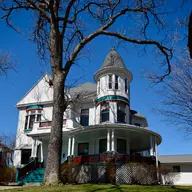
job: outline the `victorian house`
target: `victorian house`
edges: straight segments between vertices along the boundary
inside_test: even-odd
[[[131,108],[130,97],[130,86],[132,79],[132,73],[126,67],[121,57],[113,47],[104,60],[103,64],[94,75],[94,79],[95,83],[85,83],[76,87],[66,90],[69,101],[69,105],[63,116],[63,125],[62,148],[61,163],[66,162],[70,156],[73,160],[79,164],[91,163],[93,161],[98,163],[103,161],[103,154],[107,151],[113,151],[118,155],[119,161],[125,162],[129,161],[134,162],[142,162],[158,166],[157,146],[161,143],[162,139],[158,133],[148,129],[148,123],[146,118],[142,114]],[[48,85],[49,77],[46,73],[24,96],[17,104],[18,112],[19,113],[16,144],[14,157],[14,164],[20,171],[18,179],[22,179],[27,172],[27,167],[35,167],[30,164],[35,158],[38,163],[38,167],[36,167],[36,171],[41,169],[41,173],[43,176],[43,170],[46,166],[49,138],[51,130],[52,116],[53,92],[52,88]]]

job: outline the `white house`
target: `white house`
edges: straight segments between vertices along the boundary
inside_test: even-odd
[[[73,160],[81,164],[92,161],[87,157],[98,157],[98,161],[102,161],[102,154],[107,151],[115,151],[123,161],[144,162],[158,166],[157,146],[161,143],[162,139],[158,133],[148,129],[147,119],[142,115],[136,111],[130,108],[130,84],[132,80],[132,74],[126,67],[120,55],[112,48],[104,60],[103,64],[94,76],[95,84],[91,83],[86,83],[70,89],[66,90],[70,103],[63,117],[63,125],[62,150],[61,163],[67,161],[67,157],[72,156]],[[34,164],[30,163],[33,159],[37,159],[39,168],[43,169],[46,165],[49,138],[51,130],[53,95],[53,91],[48,82],[50,78],[46,73],[24,96],[17,104],[19,114],[16,143],[15,152],[14,164],[19,171],[19,178],[24,177],[28,169],[34,168]]]
[[[167,184],[184,185],[192,185],[192,155],[190,154],[186,154],[184,155],[163,155],[159,156],[159,160],[163,166],[164,167],[172,171],[173,172],[165,176],[163,176],[163,184]]]

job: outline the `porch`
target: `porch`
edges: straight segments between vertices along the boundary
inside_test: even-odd
[[[74,161],[78,162],[82,162],[89,163],[89,158],[94,159],[94,162],[102,162],[102,156],[105,152],[114,151],[117,155],[117,160],[128,161],[133,161],[138,160],[139,162],[154,156],[158,162],[157,155],[157,145],[159,145],[161,141],[161,137],[154,132],[142,128],[132,127],[122,127],[122,125],[115,125],[115,127],[111,124],[98,127],[89,127],[82,129],[76,129],[69,132],[63,132],[62,150],[61,159],[61,164],[69,159],[68,157],[73,157]],[[39,162],[43,163],[46,167],[46,162],[48,151],[49,135],[46,134],[33,137],[34,143],[33,141],[31,156],[33,158],[38,158]]]
[[[157,150],[157,145],[161,143],[161,137],[156,133],[145,129],[123,124],[104,124],[106,125],[95,126],[91,126],[84,128],[80,128],[72,130],[67,132],[63,132],[62,150],[61,159],[61,164],[66,163],[67,166],[69,162],[73,162],[74,166],[81,167],[85,166],[92,165],[104,166],[106,152],[113,152],[115,155],[115,165],[120,166],[118,169],[122,168],[124,165],[132,163],[147,165],[154,165],[157,169],[158,165]],[[48,151],[49,134],[45,133],[47,134],[33,135],[33,142],[31,154],[31,158],[36,160],[41,167],[41,168],[46,167],[46,163]],[[20,170],[22,173],[21,179],[27,172],[31,170],[35,170],[37,164],[31,163],[27,165]]]

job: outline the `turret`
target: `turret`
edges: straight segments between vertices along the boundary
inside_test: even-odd
[[[130,92],[129,85],[132,80],[132,75],[130,71],[128,71],[121,57],[114,48],[112,48],[106,57],[100,69],[95,73],[94,78],[97,84],[97,94],[98,98],[96,103],[97,107],[97,124],[105,122],[112,123],[129,123],[129,115],[130,105],[129,107]]]

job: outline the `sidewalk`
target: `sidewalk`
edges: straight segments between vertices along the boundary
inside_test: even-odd
[[[21,188],[23,186],[0,186],[0,190],[10,189]]]

